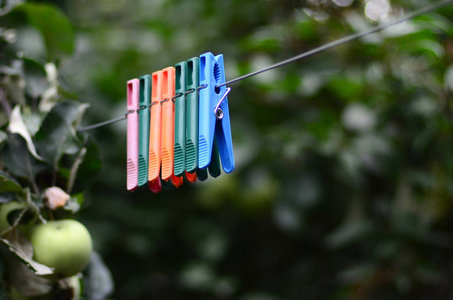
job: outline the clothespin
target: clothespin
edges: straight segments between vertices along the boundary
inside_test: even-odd
[[[199,119],[198,115],[199,111],[199,104],[198,106],[199,99],[198,95],[199,79],[199,57],[195,57],[187,60],[187,66],[186,99],[186,137],[185,141],[186,145],[186,177],[189,182],[195,182],[197,179],[196,171],[198,167],[198,137]]]
[[[174,119],[175,121],[175,108],[173,103],[175,94],[175,68],[169,67],[162,70],[163,79],[162,82],[162,111],[162,168],[161,180],[170,180],[174,172],[174,160],[175,126]]]
[[[217,87],[225,82],[225,77],[223,57],[221,54],[214,57],[212,53],[208,52],[200,56],[200,86],[207,86],[199,91],[199,156],[198,167],[203,170],[217,159],[212,155],[215,148],[215,144],[214,137],[216,141],[222,164],[223,170],[227,173],[234,171],[234,159],[229,112],[227,96],[230,89],[223,86]]]
[[[161,129],[162,121],[161,123],[162,115],[161,111],[162,91],[162,84],[163,74],[161,70],[156,72],[152,73],[152,101],[150,109],[151,111],[150,129],[149,148],[149,157],[148,180],[150,182],[154,181],[160,178],[161,160]]]
[[[186,102],[185,97],[187,81],[187,63],[184,61],[176,64],[175,67],[175,95],[176,93],[175,102],[175,134],[174,157],[174,173],[177,177],[183,175],[186,168],[185,157],[186,159]]]
[[[187,105],[186,114],[187,117],[186,122],[186,136],[185,140],[186,146],[186,170],[188,173],[192,173],[196,171],[198,167],[198,142],[199,118],[198,103],[199,99],[198,95],[199,79],[199,57],[195,57],[187,60],[187,68],[188,74],[186,84],[186,91],[191,91],[186,93],[186,101]]]
[[[127,82],[127,107],[128,111],[127,116],[127,189],[131,191],[135,190],[138,185],[138,145],[139,141],[138,137],[139,125],[139,117],[136,112],[139,107],[139,79],[132,79]]]
[[[138,168],[138,185],[141,186],[148,182],[148,170],[149,148],[150,122],[150,112],[149,107],[151,99],[151,75],[145,75],[140,78],[140,91],[139,95],[140,99],[139,116],[139,145]]]
[[[175,167],[174,169],[175,175],[180,176],[185,173],[186,179],[190,182],[195,182],[197,178],[195,171],[197,167],[198,141],[198,100],[196,88],[198,85],[198,57],[176,64],[175,107]],[[190,162],[192,162],[192,173],[188,173],[188,167],[190,170]],[[196,69],[194,69],[194,63],[191,61],[196,59]]]
[[[181,186],[183,183],[183,176],[179,177],[173,174],[171,178],[171,181],[173,185],[177,188]]]
[[[175,103],[174,105],[175,97],[175,67],[169,67],[162,70],[163,76],[162,86],[163,84],[162,105],[162,172],[161,177],[163,181],[162,185],[164,185],[164,181],[171,180],[171,183],[176,187],[183,185],[183,178],[174,175],[174,156],[175,134]]]
[[[154,193],[158,193],[162,190],[162,186],[160,177],[157,178],[157,179],[153,181],[149,181],[149,186],[150,190]]]

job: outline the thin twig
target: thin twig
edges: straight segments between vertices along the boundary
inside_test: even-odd
[[[82,163],[86,155],[87,149],[86,147],[83,147],[80,151],[73,165],[70,170],[70,173],[67,185],[67,193],[70,194],[72,190],[75,180],[80,164]]]

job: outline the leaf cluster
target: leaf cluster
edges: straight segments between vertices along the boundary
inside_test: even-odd
[[[55,297],[69,285],[63,280],[56,283],[41,276],[53,274],[52,269],[33,261],[33,249],[23,229],[48,220],[71,218],[84,206],[84,193],[93,183],[102,166],[99,147],[89,135],[76,132],[89,105],[76,100],[76,95],[70,93],[64,86],[58,70],[60,65],[74,50],[75,36],[73,26],[61,10],[52,5],[36,3],[19,3],[15,1],[3,1],[0,7],[0,193],[0,211],[7,225],[0,234],[1,247],[0,252],[2,258],[6,263],[6,274],[0,287],[13,287],[22,294],[30,296],[52,293]],[[23,47],[16,38],[33,31],[39,35],[45,47],[42,55],[30,48]],[[60,208],[48,204],[51,200],[46,193],[51,187],[69,195]],[[9,203],[23,203],[22,207],[9,212],[4,211]],[[102,261],[99,257],[92,263],[107,270]],[[58,299],[75,299],[76,295],[69,294]],[[100,300],[111,291],[101,292]]]

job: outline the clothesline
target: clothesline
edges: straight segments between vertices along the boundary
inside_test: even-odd
[[[238,77],[221,84],[218,87],[229,85],[251,77],[291,63],[296,61],[319,53],[336,47],[338,46],[363,37],[383,30],[414,18],[421,15],[431,12],[441,7],[443,7],[449,4],[453,4],[453,0],[448,0],[446,1],[442,1],[416,11],[397,19],[371,28],[358,33],[352,34],[332,42],[326,44],[277,63],[267,67]],[[129,111],[123,116],[88,126],[80,128],[76,131],[81,132],[90,130],[111,124],[127,119],[127,115],[134,112]]]

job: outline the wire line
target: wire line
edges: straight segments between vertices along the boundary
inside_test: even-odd
[[[413,12],[395,20],[376,26],[364,31],[346,36],[337,40],[300,54],[262,69],[255,71],[249,73],[230,80],[217,86],[220,87],[232,84],[251,77],[288,64],[296,61],[319,53],[360,38],[383,30],[419,16],[433,11],[441,7],[443,7],[449,4],[453,4],[453,0],[445,0]],[[85,131],[111,124],[119,121],[127,119],[127,113],[125,116],[96,124],[78,129],[77,131]]]
[[[89,126],[83,127],[77,129],[77,132],[81,132],[91,130],[100,127],[112,124],[127,119],[127,115],[134,112],[135,111],[128,111],[123,117],[119,117],[114,119],[109,120],[94,124]]]
[[[372,28],[368,30],[347,36],[335,41],[326,44],[298,55],[265,68],[264,69],[252,72],[218,85],[218,87],[229,85],[242,80],[262,73],[285,65],[296,61],[313,55],[338,46],[346,43],[388,28],[403,22],[414,18],[418,16],[432,11],[444,6],[448,4],[453,4],[453,0],[446,0],[419,10],[397,19]]]

